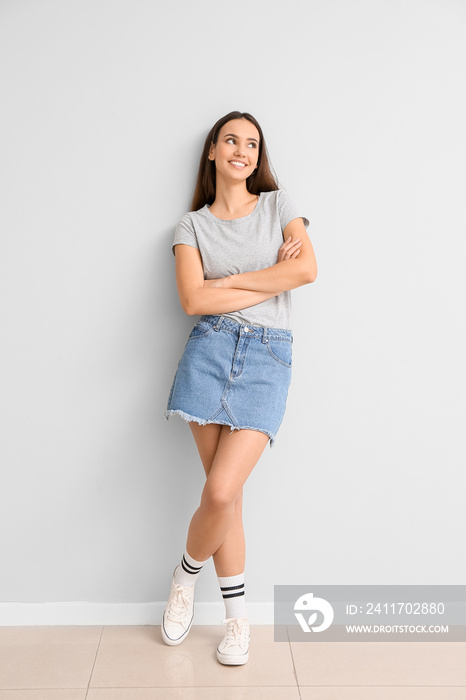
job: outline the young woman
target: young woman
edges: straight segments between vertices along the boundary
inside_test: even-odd
[[[217,658],[222,664],[239,665],[248,662],[250,636],[244,596],[245,541],[242,519],[243,486],[269,440],[272,445],[283,417],[291,375],[292,353],[290,290],[314,281],[317,274],[315,255],[306,231],[309,223],[287,192],[279,188],[270,168],[262,129],[250,113],[232,112],[219,119],[206,137],[191,209],[182,216],[175,230],[173,249],[175,255],[177,288],[183,310],[189,315],[201,315],[187,341],[172,385],[165,418],[177,413],[189,423],[206,475],[200,503],[190,522],[185,551],[173,574],[172,585],[161,627],[163,641],[172,646],[184,641],[193,622],[194,586],[204,564],[212,556],[225,605],[227,630],[217,649]]]

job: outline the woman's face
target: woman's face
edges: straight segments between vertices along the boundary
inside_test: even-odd
[[[249,120],[244,118],[231,120],[223,125],[219,133],[217,143],[210,146],[209,159],[215,161],[217,174],[221,173],[225,178],[236,180],[246,180],[256,168],[259,155],[259,146],[260,136],[258,130]]]

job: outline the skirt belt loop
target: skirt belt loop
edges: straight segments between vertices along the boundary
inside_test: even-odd
[[[267,327],[263,327],[262,342],[263,343],[268,343],[267,332]]]
[[[223,316],[219,316],[218,315],[217,320],[214,325],[214,329],[215,331],[219,331],[223,321]]]

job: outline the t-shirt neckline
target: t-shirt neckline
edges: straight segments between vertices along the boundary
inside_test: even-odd
[[[205,205],[206,211],[210,217],[218,221],[223,222],[229,223],[243,220],[252,217],[257,211],[259,207],[260,203],[262,199],[262,192],[260,192],[259,197],[253,210],[250,214],[232,219],[222,219],[216,216],[210,212],[210,205],[207,204]]]

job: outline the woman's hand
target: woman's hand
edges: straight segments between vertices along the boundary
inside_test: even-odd
[[[302,244],[300,238],[293,240],[290,235],[287,240],[283,243],[279,250],[278,254],[278,258],[277,262],[280,262],[284,260],[294,259],[299,255]]]

